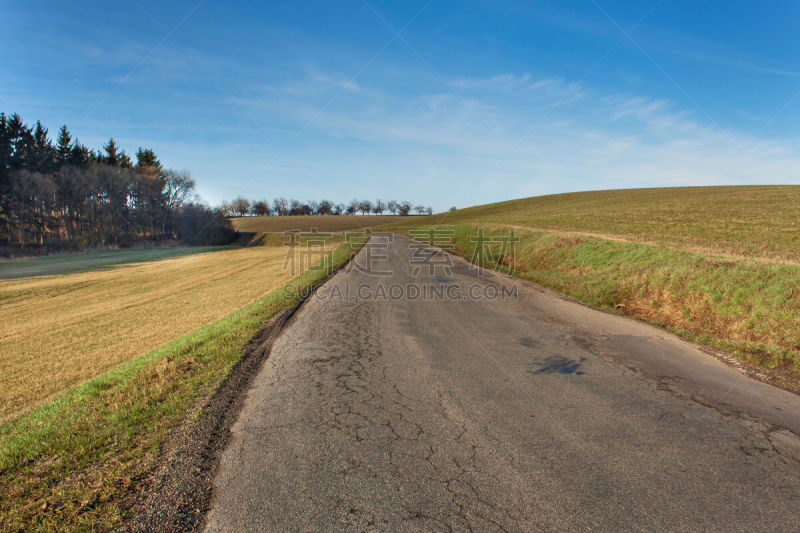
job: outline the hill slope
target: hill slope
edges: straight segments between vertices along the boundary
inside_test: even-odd
[[[495,223],[541,229],[591,233],[600,236],[611,236],[639,242],[651,242],[689,250],[706,251],[753,257],[768,257],[800,261],[800,186],[724,186],[617,190],[581,192],[527,198],[473,207],[425,218],[428,223],[439,224],[476,223]]]

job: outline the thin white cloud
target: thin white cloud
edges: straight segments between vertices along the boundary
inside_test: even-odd
[[[630,94],[608,94],[555,79],[538,80],[528,75],[506,74],[479,79],[458,79],[449,85],[455,92],[447,94],[420,93],[412,97],[369,89],[372,94],[357,105],[339,102],[324,109],[290,95],[265,104],[262,112],[283,115],[288,122],[304,123],[314,118],[307,131],[288,148],[299,158],[325,144],[324,138],[334,139],[340,151],[324,164],[338,169],[339,174],[353,175],[354,161],[358,159],[358,174],[375,174],[408,187],[418,187],[407,175],[428,176],[425,187],[444,203],[470,198],[497,200],[526,194],[615,187],[799,182],[800,178],[800,144],[794,139],[761,139],[710,125],[671,101]],[[454,186],[473,191],[471,196],[455,192]],[[397,157],[402,161],[399,168],[390,163]]]
[[[783,68],[772,65],[765,65],[731,59],[709,54],[700,54],[692,52],[680,52],[675,54],[684,59],[692,61],[718,65],[742,69],[756,72],[793,77],[800,77],[800,71],[794,70],[790,68]]]
[[[494,90],[509,90],[519,88],[528,84],[531,78],[529,74],[518,76],[513,73],[505,73],[486,78],[458,78],[451,81],[450,85],[456,88],[465,89]]]
[[[325,73],[315,69],[311,69],[309,73],[311,81],[353,92],[361,92],[361,87],[354,80],[341,75]]]

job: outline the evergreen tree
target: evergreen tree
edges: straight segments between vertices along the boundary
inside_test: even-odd
[[[117,165],[122,168],[133,168],[133,165],[131,159],[126,152],[123,150],[119,153]]]
[[[5,113],[0,113],[0,170],[2,170],[8,163],[11,153],[11,148],[8,136],[8,119]]]
[[[51,141],[48,137],[48,129],[43,126],[41,121],[37,121],[33,134],[33,140],[31,156],[33,170],[49,173],[55,170],[55,152]]]
[[[107,153],[105,156],[98,154],[99,162],[103,162],[113,166],[117,166],[119,162],[119,156],[117,146],[112,136],[106,145],[103,146],[103,150]]]
[[[72,137],[66,125],[63,125],[59,130],[57,142],[57,148],[58,162],[59,166],[65,164],[69,161],[72,151]]]
[[[136,154],[137,161],[136,168],[143,169],[153,168],[160,172],[163,168],[161,163],[155,153],[152,149],[144,149],[140,147]]]
[[[11,150],[9,161],[9,167],[12,169],[18,169],[25,168],[25,162],[28,151],[27,146],[27,140],[30,135],[29,131],[24,124],[21,117],[15,113],[8,122],[7,129],[8,140]]]
[[[76,138],[69,155],[69,164],[81,167],[86,167],[91,160],[91,155],[89,149],[80,143],[78,138]]]
[[[12,146],[9,134],[9,122],[5,113],[0,113],[0,184],[4,183],[5,175],[10,165],[10,161],[12,152]],[[0,185],[0,194],[2,194],[2,185]]]

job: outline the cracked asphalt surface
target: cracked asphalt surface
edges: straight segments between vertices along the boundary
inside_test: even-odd
[[[397,236],[382,250],[387,237],[375,236],[350,269],[338,273],[308,301],[273,346],[272,353],[255,379],[219,464],[206,531],[336,530],[361,531],[477,530],[488,531],[577,530],[790,531],[800,527],[800,397],[749,378],[664,330],[589,308],[536,285],[491,272],[482,277],[466,262],[453,256],[451,272],[424,269],[412,276],[410,241]],[[451,298],[407,298],[406,284],[449,289]],[[373,276],[357,270],[368,263],[367,254],[387,256],[372,263],[371,270],[393,270],[392,276]],[[517,286],[517,298],[491,298],[502,286],[512,293]],[[482,298],[459,298],[471,290]]]

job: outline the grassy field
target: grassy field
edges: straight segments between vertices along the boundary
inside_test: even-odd
[[[184,250],[174,250],[175,257],[155,261],[136,262],[111,268],[58,275],[50,256],[3,264],[17,275],[18,279],[0,280],[0,320],[4,325],[0,341],[0,421],[5,421],[31,407],[41,404],[66,389],[162,345],[171,340],[223,317],[287,282],[291,272],[283,267],[287,249],[281,246],[252,246],[189,254]],[[80,266],[99,263],[98,253],[106,263],[115,255],[129,263],[139,258],[152,259],[153,250],[90,253],[89,259],[80,254],[58,257],[58,266],[68,272]],[[18,277],[27,269],[34,272],[48,271],[51,275],[36,277]]]
[[[514,225],[532,229],[567,231],[662,245],[689,251],[800,261],[800,186],[732,186],[728,187],[708,187],[641,189],[583,192],[535,197],[479,206],[425,218],[425,223],[438,224],[468,223]]]
[[[358,230],[408,220],[408,217],[389,215],[365,216],[325,216],[311,215],[313,216],[237,217],[230,219],[237,232],[281,232],[294,230],[309,231],[314,228],[322,232],[337,232]]]
[[[194,407],[206,403],[268,317],[293,306],[305,289],[324,278],[325,270],[311,269],[287,282],[299,290],[285,292],[288,275],[281,271],[284,250],[264,246],[226,250],[116,268],[112,270],[5,282],[3,312],[15,322],[16,335],[30,346],[41,327],[32,308],[25,310],[29,325],[4,308],[8,305],[29,306],[35,300],[45,313],[49,307],[62,311],[51,315],[53,330],[71,331],[64,353],[52,351],[53,365],[40,355],[37,369],[16,354],[16,367],[6,364],[17,378],[4,381],[4,413],[17,415],[0,426],[0,531],[44,531],[107,530],[120,525],[124,508],[120,503],[137,489],[138,479],[153,466],[163,439]],[[326,261],[334,266],[343,264],[358,247],[331,241],[335,251]],[[6,398],[12,398],[25,412],[7,408]],[[66,378],[75,383],[85,375],[95,376],[67,389]],[[142,339],[159,346],[150,352]],[[48,383],[44,390],[36,388],[38,379]],[[60,335],[41,332],[57,343]],[[7,343],[4,348],[17,352],[16,343]],[[27,367],[28,376],[16,370]],[[36,391],[29,395],[24,384]],[[63,305],[68,298],[72,307]]]
[[[507,235],[514,228],[520,239],[513,257],[500,255],[500,244],[493,245],[494,255],[486,262],[575,297],[594,306],[643,319],[667,327],[687,338],[731,352],[758,365],[790,372],[795,383],[800,374],[800,186],[767,187],[715,187],[588,192],[538,197],[486,205],[419,219],[413,222],[454,230],[453,243],[457,252],[472,259],[476,244],[470,240],[482,227],[489,236]]]
[[[65,253],[31,258],[8,260],[0,260],[0,280],[37,276],[56,275],[109,268],[125,264],[153,261],[213,251],[229,249],[231,247],[215,246],[165,246],[160,247],[137,249],[115,249]]]

